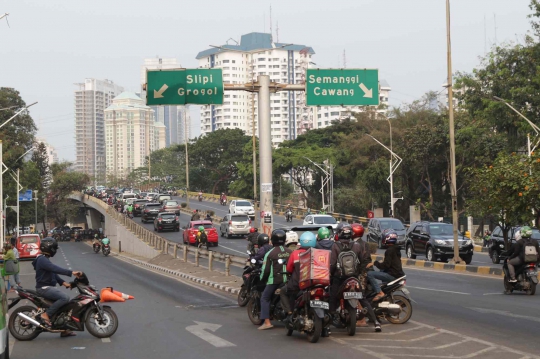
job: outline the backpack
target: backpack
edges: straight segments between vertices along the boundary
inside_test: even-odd
[[[531,238],[526,238],[528,239],[523,239],[524,244],[523,245],[523,253],[524,263],[536,263],[538,260],[538,253],[533,241]]]
[[[207,243],[208,238],[206,232],[204,231],[205,232],[200,232],[200,234],[199,239],[200,243]]]
[[[334,244],[339,246],[340,252],[338,256],[337,263],[337,273],[340,277],[345,278],[356,276],[358,275],[358,271],[359,261],[357,256],[355,252],[347,245],[340,242],[337,242]]]

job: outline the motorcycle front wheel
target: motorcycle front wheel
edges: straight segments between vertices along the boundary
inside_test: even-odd
[[[246,306],[248,303],[250,298],[249,297],[247,288],[244,286],[242,286],[240,291],[238,295],[237,301],[239,306],[242,307]]]
[[[387,321],[393,324],[403,324],[407,322],[411,318],[413,309],[411,304],[409,300],[405,297],[400,295],[393,295],[393,304],[398,304],[401,308],[401,312],[394,316],[387,315],[386,317]]]
[[[35,317],[37,310],[35,307],[29,306],[22,306],[17,308],[10,314],[8,326],[11,334],[14,338],[20,341],[29,341],[34,339],[40,334],[42,330],[18,315],[19,312],[32,318]]]
[[[111,253],[108,251],[104,251],[103,254],[105,256],[107,256]]]
[[[86,328],[90,334],[98,338],[107,338],[111,337],[115,333],[118,328],[118,318],[114,311],[111,308],[105,307],[102,308],[103,316],[100,321],[100,316],[97,308],[94,307],[89,310],[86,317],[85,324]]]
[[[253,297],[251,297],[247,305],[247,310],[248,316],[253,325],[261,325],[262,321],[260,318],[260,309],[257,298]]]

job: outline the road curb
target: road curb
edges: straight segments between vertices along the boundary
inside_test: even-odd
[[[403,266],[417,267],[424,268],[434,269],[440,271],[451,271],[467,273],[475,273],[480,275],[489,276],[504,276],[503,268],[495,268],[484,266],[478,266],[459,264],[452,264],[440,262],[435,262],[420,260],[410,259],[406,258],[402,258],[401,261]],[[382,262],[385,258],[382,256],[372,255],[372,260]]]
[[[220,290],[229,293],[234,294],[238,294],[240,290],[239,288],[235,288],[194,276],[181,272],[156,265],[148,263],[147,262],[119,254],[116,256],[127,261],[135,264],[153,269],[161,272],[179,277],[200,284]]]

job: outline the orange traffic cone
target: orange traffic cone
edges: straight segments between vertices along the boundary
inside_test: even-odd
[[[126,300],[134,299],[135,298],[131,295],[130,295],[120,292],[113,290],[112,289],[112,293],[113,293],[118,296]]]
[[[113,293],[111,288],[103,288],[101,291],[101,298],[100,302],[125,302],[125,298],[120,297]]]

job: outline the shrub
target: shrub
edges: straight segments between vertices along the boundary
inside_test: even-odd
[[[187,206],[187,203],[183,202],[182,204],[181,202],[181,207],[184,208],[188,207]]]

